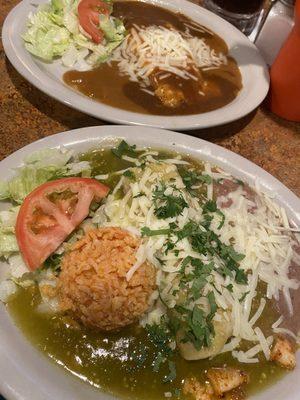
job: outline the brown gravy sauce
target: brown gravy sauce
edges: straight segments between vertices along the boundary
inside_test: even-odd
[[[236,61],[229,56],[227,65],[223,65],[217,69],[206,71],[200,71],[207,84],[206,96],[199,94],[199,87],[196,89],[192,81],[172,76],[163,81],[178,86],[186,97],[187,101],[176,108],[171,108],[164,105],[157,97],[142,91],[138,83],[131,82],[127,76],[121,76],[116,64],[109,65],[105,63],[92,70],[83,72],[74,70],[66,72],[63,78],[65,83],[86,96],[108,105],[133,112],[160,115],[183,115],[203,113],[223,107],[234,100],[242,87],[242,79]],[[152,25],[158,25],[166,27],[171,26],[181,32],[185,32],[187,25],[194,24],[198,29],[189,28],[192,35],[205,40],[208,45],[218,53],[228,54],[227,44],[218,36],[205,28],[200,32],[201,25],[196,25],[193,21],[181,14],[171,12],[163,8],[137,1],[115,1],[113,16],[122,19],[128,31],[134,24],[146,27]]]

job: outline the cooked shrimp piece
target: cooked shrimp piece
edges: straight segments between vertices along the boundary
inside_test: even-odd
[[[282,367],[291,370],[295,368],[296,364],[296,360],[295,349],[294,349],[292,344],[287,338],[281,337],[277,337],[275,341],[275,343],[271,351],[271,360],[275,362],[281,366]]]
[[[225,393],[224,397],[223,398],[222,396],[223,400],[245,400],[246,398],[246,397],[245,393],[243,389],[239,387],[240,388],[233,389],[232,391]]]
[[[185,97],[183,93],[179,88],[175,88],[175,87],[168,83],[161,83],[155,90],[155,94],[163,104],[165,106],[171,108],[176,108],[180,106],[181,104],[185,102]]]
[[[234,389],[239,387],[244,384],[248,383],[249,379],[248,374],[240,370],[233,368],[228,367],[224,368],[212,368],[208,370],[207,375],[213,388],[216,395],[221,396],[228,392],[232,391]]]
[[[195,377],[191,377],[193,378],[186,379],[183,386],[183,392],[185,395],[189,395],[194,398],[192,399],[199,400],[215,400],[214,392],[211,385],[209,383],[201,384]]]

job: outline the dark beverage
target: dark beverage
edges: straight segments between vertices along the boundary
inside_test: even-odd
[[[208,9],[222,17],[234,25],[244,33],[249,36],[253,31],[261,13],[264,5],[265,0],[203,0],[204,6]]]
[[[214,0],[214,3],[224,10],[234,13],[241,14],[252,14],[258,12],[261,8],[264,2],[264,0]]]

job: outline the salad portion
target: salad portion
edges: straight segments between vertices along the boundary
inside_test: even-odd
[[[75,67],[82,70],[91,68],[107,60],[114,49],[120,45],[125,37],[126,31],[124,26],[121,20],[112,16],[113,5],[111,0],[51,0],[50,4],[45,4],[39,5],[37,11],[28,16],[27,30],[23,35],[26,49],[31,53],[45,61],[51,62],[56,59],[61,58],[62,63],[67,67]]]
[[[88,161],[74,161],[74,155],[72,150],[62,149],[43,149],[32,154],[24,159],[24,165],[17,170],[17,174],[10,181],[0,182],[0,200],[10,200],[12,205],[8,210],[0,212],[0,257],[4,257],[8,261],[13,279],[17,278],[25,272],[33,271],[42,264],[88,215],[91,205],[105,196],[109,189],[97,181],[91,178],[91,167]],[[7,281],[2,287],[1,293],[5,293],[6,288],[13,288],[12,283]],[[21,251],[23,258],[19,255]]]

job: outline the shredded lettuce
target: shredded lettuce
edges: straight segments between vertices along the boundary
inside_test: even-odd
[[[92,173],[92,169],[91,164],[87,161],[81,161],[76,157],[74,157],[74,152],[63,147],[58,149],[47,148],[35,152],[26,157],[22,166],[16,169],[16,174],[11,180],[5,181],[0,181],[0,200],[9,200],[14,204],[21,204],[25,197],[38,186],[48,181],[64,177],[73,176],[91,177]],[[0,257],[6,260],[6,269],[2,268],[0,272],[0,301],[6,302],[13,293],[17,290],[17,286],[27,287],[33,284],[36,279],[36,275],[31,273],[26,266],[20,253],[15,234],[15,227],[20,205],[9,207],[8,210],[0,211]],[[70,244],[82,237],[87,226],[92,226],[92,221],[90,218],[82,223],[59,248],[53,256],[60,256]]]
[[[99,28],[104,32],[104,41],[100,44],[95,44],[82,29],[79,24],[77,12],[78,4],[80,0],[52,0],[50,4],[38,6],[36,13],[31,13],[28,17],[27,30],[22,36],[25,42],[26,49],[34,55],[46,61],[52,61],[60,57],[62,62],[66,67],[77,67],[81,69],[87,69],[107,60],[112,52],[124,39],[126,32],[123,23],[118,19],[109,16],[99,15]]]
[[[0,182],[0,199],[9,199],[19,204],[21,204],[25,197],[38,186],[48,181],[68,176],[82,176],[89,177],[91,174],[91,167],[89,162],[72,161],[73,156],[73,152],[64,148],[60,149],[45,149],[35,152],[26,158],[23,166],[17,169],[17,174],[10,180],[6,182]]]
[[[1,181],[0,182],[0,200],[3,200],[8,198],[9,196],[9,192],[7,182]]]
[[[43,6],[39,8],[38,13],[29,15],[28,29],[23,36],[26,49],[33,54],[47,61],[52,61],[55,57],[62,56],[71,44],[71,34],[63,25],[62,17],[51,10],[51,5],[46,8]]]
[[[25,274],[29,274],[30,272],[27,267],[21,255],[19,254],[13,254],[15,255],[11,255],[8,259],[8,261],[10,268],[11,277],[17,279],[22,278]]]
[[[57,13],[61,13],[63,11],[64,5],[64,1],[62,0],[52,0],[51,3],[53,10]]]
[[[89,162],[87,161],[82,161],[80,162],[76,162],[67,164],[61,171],[62,176],[75,176],[80,175],[84,177],[90,177],[91,175],[91,167]]]
[[[39,150],[31,154],[24,159],[25,164],[30,164],[37,168],[46,167],[50,167],[52,166],[56,168],[60,168],[66,165],[70,160],[73,157],[74,153],[72,150],[68,150],[64,148],[59,149],[53,148],[47,148],[45,149]]]
[[[11,280],[5,280],[1,282],[0,283],[0,301],[2,301],[4,303],[8,302],[10,298],[17,290],[17,285]]]
[[[37,187],[45,182],[64,177],[73,176],[77,176],[90,177],[92,169],[89,161],[79,161],[73,157],[73,151],[64,148],[56,149],[51,149],[47,148],[35,152],[28,156],[24,160],[24,165],[16,170],[16,174],[11,180],[4,182],[0,182],[0,200],[10,200],[15,203],[20,204],[29,193]],[[19,249],[15,235],[15,225],[20,206],[13,206],[8,210],[0,211],[0,257],[6,258],[11,268],[11,275],[17,277],[26,271],[26,268],[19,253]]]
[[[0,257],[4,257],[7,258],[19,251],[18,245],[14,234],[15,230],[15,224],[19,208],[20,207],[13,207],[6,211],[1,211],[0,214]]]
[[[110,42],[118,42],[123,39],[125,31],[125,28],[123,24],[119,19],[104,15],[99,15],[99,17],[100,27],[103,32],[106,39]]]

